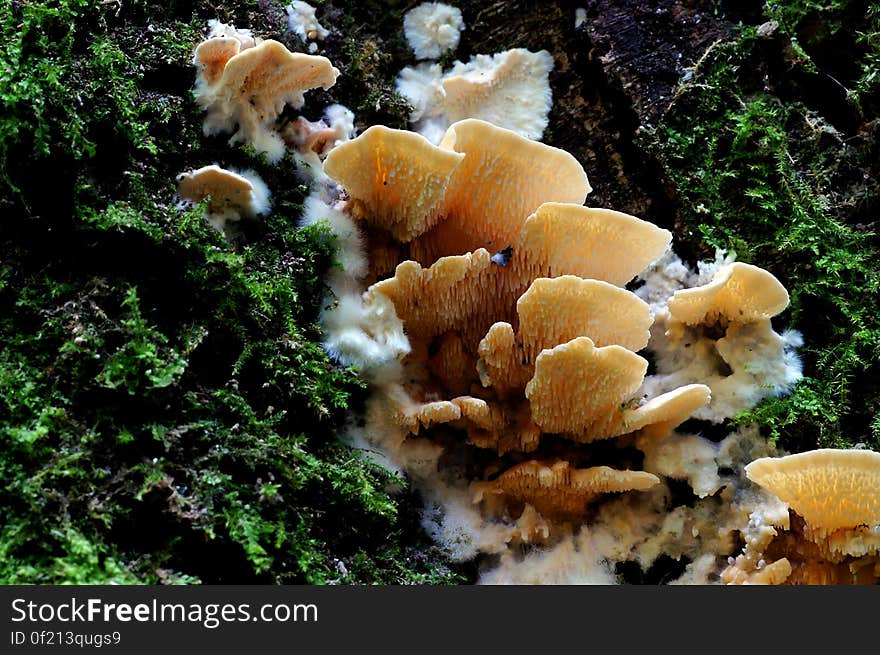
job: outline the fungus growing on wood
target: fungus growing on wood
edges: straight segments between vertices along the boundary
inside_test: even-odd
[[[738,262],[720,268],[710,283],[698,287],[676,291],[668,306],[669,311],[673,318],[688,325],[711,323],[719,319],[734,323],[748,323],[771,318],[788,307],[789,299],[787,291],[771,273],[755,266]]]
[[[400,265],[393,278],[378,283],[368,293],[382,293],[392,298],[411,338],[430,339],[457,325],[472,355],[493,322],[514,320],[514,305],[535,278],[571,274],[624,284],[668,247],[670,233],[632,216],[608,210],[591,210],[576,204],[549,203],[544,201],[559,197],[580,204],[591,188],[583,169],[570,155],[482,122],[469,119],[452,127],[439,147],[432,146],[416,135],[385,128],[371,128],[359,137],[330,153],[324,169],[350,192],[347,210],[375,229],[386,231],[406,245],[413,260]],[[491,252],[505,252],[503,264]],[[616,259],[604,252],[622,252]]]
[[[880,525],[880,453],[858,449],[845,450],[819,449],[778,458],[761,458],[748,465],[745,470],[748,478],[774,494],[804,518],[811,531],[820,536],[824,536],[836,530],[856,528],[863,525],[871,527]]]
[[[197,90],[205,88],[217,83],[220,78],[227,63],[231,58],[240,52],[242,45],[238,39],[230,37],[215,37],[207,40],[198,45],[194,54],[194,62],[199,68]]]
[[[583,207],[578,203],[545,202],[527,219],[522,227],[520,248],[528,253],[530,271],[540,272],[539,276],[570,274],[585,278],[599,279],[620,286],[625,285],[667,250],[672,239],[671,233],[648,222],[623,213],[607,209]]]
[[[494,286],[490,284],[491,266],[489,253],[482,248],[466,255],[443,257],[428,269],[422,268],[417,262],[405,261],[398,265],[394,277],[378,282],[367,291],[367,296],[382,295],[390,298],[411,339],[426,340],[455,328],[472,332],[466,321],[480,308],[488,304],[494,307],[500,303],[495,301]],[[492,313],[490,309],[483,314]]]
[[[197,204],[207,200],[205,216],[217,230],[223,231],[228,222],[234,222],[244,218],[254,218],[269,211],[269,191],[265,184],[252,170],[239,173],[222,168],[216,165],[209,165],[196,170],[180,174],[177,178],[179,196],[188,203]]]
[[[549,86],[548,77],[553,68],[553,57],[545,49],[534,53],[519,47],[493,55],[477,55],[467,63],[457,62],[446,75],[442,85],[445,92],[444,112],[451,122],[472,118],[477,118],[512,130],[530,139],[539,139],[547,125],[549,109],[552,105],[552,93]]]
[[[660,396],[640,406],[630,407],[629,402],[640,385],[647,369],[647,361],[623,347],[614,345],[597,348],[589,337],[580,337],[541,353],[535,361],[535,375],[526,386],[525,395],[530,402],[533,419],[545,432],[563,433],[580,442],[587,442],[621,435],[638,430],[658,421],[671,428],[685,420],[692,412],[709,400],[709,389],[703,385],[691,385]]]
[[[565,275],[554,278],[537,278],[517,302],[517,312],[519,319],[519,332],[523,350],[529,361],[534,361],[542,350],[564,343],[581,336],[589,336],[598,347],[615,344],[635,352],[645,347],[649,339],[649,329],[652,322],[648,305],[633,294],[602,280],[580,278],[574,275]]]
[[[479,343],[477,365],[481,383],[507,396],[512,390],[522,391],[534,372],[534,361],[542,351],[582,336],[590,337],[597,346],[616,344],[633,351],[639,350],[647,344],[652,320],[647,304],[628,291],[599,280],[586,280],[569,274],[554,278],[537,278],[516,302],[519,332],[516,337],[510,323],[495,322]]]
[[[400,241],[407,241],[431,228],[442,216],[443,201],[453,173],[465,155],[433,146],[419,134],[373,125],[355,139],[339,146],[329,154],[324,164],[326,174],[340,183],[351,197],[348,209],[353,216],[361,219],[368,225],[385,230]]]
[[[209,30],[206,40],[196,46],[193,57],[193,63],[197,69],[195,92],[197,98],[208,92],[209,88],[219,80],[228,61],[243,50],[253,47],[262,40],[254,37],[250,30],[240,30],[231,25],[213,19],[208,22]]]
[[[496,252],[516,243],[524,220],[545,202],[554,201],[582,204],[592,189],[582,167],[573,156],[565,151],[527,139],[513,132],[480,120],[463,120],[452,125],[446,132],[438,149],[464,154],[462,161],[454,170],[445,194],[441,214],[444,220],[410,244],[410,256],[423,264],[430,264],[441,256],[456,255],[482,248]]]
[[[326,108],[322,119],[315,121],[310,121],[301,116],[285,125],[281,132],[286,143],[293,146],[303,155],[313,154],[318,156],[317,160],[312,159],[311,164],[320,166],[320,158],[325,156],[336,146],[351,139],[354,134],[354,114],[344,106],[336,104]]]
[[[652,474],[641,471],[618,470],[605,466],[577,469],[565,461],[546,462],[529,460],[508,469],[492,481],[472,483],[471,488],[475,502],[486,502],[495,514],[516,505],[530,504],[543,517],[558,520],[569,520],[583,517],[590,502],[601,494],[630,491],[644,491],[659,483],[659,478]]]
[[[526,386],[525,395],[529,400],[536,423],[547,432],[585,435],[588,440],[614,435],[624,404],[639,387],[647,369],[648,362],[634,353],[619,346],[595,347],[593,341],[587,337],[580,337],[542,352],[535,361],[535,374]]]
[[[330,31],[320,24],[316,16],[316,8],[301,0],[295,0],[285,8],[288,15],[288,28],[298,35],[303,42],[308,42],[309,52],[314,53],[317,49],[317,44],[313,41],[326,39]]]
[[[205,135],[234,132],[229,143],[247,142],[273,162],[280,160],[284,153],[284,143],[274,129],[274,123],[287,104],[299,109],[304,103],[304,91],[320,87],[328,90],[334,84],[339,72],[326,58],[290,52],[283,44],[273,40],[266,40],[245,49],[240,44],[237,52],[234,38],[221,36],[208,39],[196,48],[195,61],[199,68],[195,93],[199,105],[208,112],[204,124]],[[224,63],[223,58],[228,54],[232,54]]]
[[[671,426],[708,399],[707,389],[696,386],[650,402],[642,410],[621,414],[620,405],[631,400],[648,364],[632,352],[646,345],[651,318],[646,304],[620,287],[667,248],[671,234],[634,217],[607,210],[592,210],[551,200],[581,203],[590,189],[586,174],[572,156],[475,119],[454,124],[436,148],[416,135],[374,126],[327,157],[326,169],[351,195],[346,208],[352,215],[404,242],[415,260],[399,263],[393,277],[373,284],[364,297],[384,296],[391,300],[414,346],[409,365],[421,360],[441,380],[444,388],[459,394],[460,415],[446,406],[439,415],[432,399],[415,400],[417,408],[404,412],[423,428],[422,411],[466,428],[469,442],[500,450],[531,449],[537,445],[543,414],[540,388],[546,376],[533,374],[532,365],[542,349],[575,344],[588,335],[602,344],[621,343],[615,347],[636,361],[638,370],[622,394],[609,389],[611,399],[595,410],[592,420],[615,427],[597,430],[598,439],[650,426],[653,418]],[[520,395],[505,407],[465,395],[469,378],[454,380],[452,372],[463,376],[470,365],[472,382],[492,383],[500,397]],[[482,245],[508,244],[502,264]],[[626,254],[614,260],[598,253],[624,247]],[[535,394],[530,407],[522,393],[528,379]],[[435,338],[440,339],[428,364],[422,355]],[[521,331],[518,342],[504,322],[516,321]],[[566,274],[568,265],[576,272],[601,279],[586,280]],[[576,404],[583,401],[575,394],[557,402]],[[543,429],[556,430],[551,420]],[[534,279],[553,274],[556,279]]]
[[[652,396],[691,382],[705,383],[713,390],[710,404],[696,412],[694,418],[720,422],[756,405],[762,399],[787,393],[802,376],[802,367],[795,350],[803,343],[799,333],[792,330],[776,333],[770,321],[788,305],[788,293],[771,273],[754,266],[735,262],[719,251],[715,262],[701,264],[698,272],[692,272],[671,253],[664,255],[643,278],[646,283],[635,291],[649,303],[656,318],[649,348],[656,366],[655,373],[647,377],[642,392]]]
[[[586,280],[564,275],[567,271],[543,263],[529,248],[519,244],[514,247],[507,266],[495,265],[488,251],[482,248],[463,255],[441,257],[428,269],[413,261],[405,261],[398,266],[393,277],[379,282],[369,289],[368,295],[379,293],[391,298],[412,339],[426,341],[452,328],[457,328],[468,350],[473,353],[494,322],[514,322],[519,301],[524,302],[519,347],[528,349],[524,364],[531,364],[541,349],[554,346],[576,336],[591,336],[603,343],[619,343],[633,350],[641,349],[647,341],[651,320],[647,305],[629,292],[601,280]],[[541,311],[539,297],[558,292],[561,308],[554,313],[552,325],[538,316]],[[563,281],[539,281],[533,293],[527,295],[535,277],[547,275],[553,272]],[[598,247],[605,232],[596,237]]]
[[[594,502],[598,513],[606,505],[595,480],[608,480],[612,470],[637,482],[605,491],[655,487],[659,478],[652,472],[631,470],[634,445],[656,454],[671,431],[707,403],[711,390],[697,380],[652,394],[643,391],[648,362],[636,353],[648,343],[654,308],[622,287],[668,250],[672,234],[638,218],[610,210],[582,207],[591,186],[581,165],[568,154],[476,119],[453,124],[435,147],[417,135],[376,127],[330,152],[325,169],[347,191],[342,210],[369,229],[371,284],[364,294],[365,303],[382,299],[392,308],[412,347],[389,377],[371,377],[383,411],[370,412],[360,442],[392,454],[436,502],[460,502],[464,470],[481,502],[464,510],[469,521],[506,535],[504,543],[561,539],[567,522],[582,519]],[[714,450],[706,451],[700,464],[717,474],[700,486],[708,508],[714,491],[725,495]],[[722,536],[705,535],[714,552],[733,547],[730,530]],[[755,322],[733,326],[735,339],[746,339]],[[594,450],[603,455],[602,467],[583,468]],[[586,444],[617,436],[619,448]],[[660,467],[680,477],[691,469],[664,465]],[[425,443],[435,445],[430,458],[421,455]],[[674,535],[681,531],[672,523],[663,530]]]
[[[372,227],[386,231],[401,242],[410,243],[410,257],[428,266],[442,256],[458,255],[481,248],[496,252],[516,243],[524,220],[545,202],[555,200],[581,204],[591,189],[587,177],[579,163],[567,152],[529,140],[483,121],[467,120],[451,126],[438,147],[415,133],[376,126],[367,129],[358,138],[340,146],[325,161],[325,172],[343,186],[351,197],[349,211]]]

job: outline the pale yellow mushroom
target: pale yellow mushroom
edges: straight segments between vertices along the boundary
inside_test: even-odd
[[[242,174],[222,168],[215,164],[177,175],[179,197],[188,203],[196,204],[206,201],[205,218],[217,229],[222,232],[227,222],[233,222],[243,218],[254,218],[269,211],[269,191],[265,184],[253,171],[246,171]]]
[[[573,276],[563,276],[556,278],[538,278],[517,301],[519,332],[515,338],[511,324],[500,322],[493,324],[478,346],[479,361],[477,365],[483,387],[491,386],[504,397],[515,391],[521,392],[534,371],[534,361],[540,352],[581,336],[589,336],[598,347],[615,344],[631,350],[639,350],[647,344],[652,319],[648,305],[632,293],[608,283],[596,280],[586,280]]]
[[[580,337],[552,349],[544,350],[536,359],[534,376],[526,386],[525,394],[530,402],[533,419],[545,432],[562,433],[577,441],[586,442],[618,436],[632,432],[650,430],[653,436],[665,435],[709,400],[709,389],[703,385],[687,385],[633,407],[633,395],[640,386],[647,369],[647,361],[623,347],[614,345],[597,348],[589,337]]]
[[[530,400],[533,419],[545,432],[580,434],[585,442],[622,434],[625,404],[640,386],[648,365],[645,359],[620,346],[597,348],[589,337],[580,337],[542,352],[536,359],[534,376],[526,386],[525,395]]]
[[[618,343],[636,351],[647,343],[651,318],[647,305],[633,294],[600,279],[579,281],[566,270],[540,263],[542,257],[552,260],[554,234],[533,230],[526,245],[513,250],[508,261],[500,263],[482,248],[465,255],[442,257],[427,269],[412,260],[399,265],[393,278],[374,285],[367,293],[381,293],[391,298],[409,334],[422,339],[434,337],[450,329],[458,329],[469,352],[475,352],[480,341],[495,322],[515,322],[517,307],[521,306],[526,327],[519,344],[527,348],[526,363],[530,365],[541,349],[557,345],[568,337],[588,335],[602,343]],[[615,241],[603,242],[605,238],[617,237],[617,232],[600,231],[592,235],[588,232],[581,238],[593,238],[596,249],[616,247]],[[626,275],[636,266],[645,266],[655,251],[646,251],[639,258],[632,257]],[[641,221],[628,216],[621,229],[630,229],[636,236],[643,228]],[[533,274],[565,278],[558,282],[550,280],[539,282],[532,293],[527,292],[534,279]],[[596,276],[621,274],[615,271],[601,271],[597,268],[592,271]],[[576,269],[579,265],[573,260],[565,263]],[[661,234],[657,244],[666,243]]]
[[[525,219],[542,204],[550,200],[582,204],[591,190],[586,173],[574,157],[566,152],[526,138],[483,121],[471,119],[457,122],[450,126],[438,147],[448,151],[465,154],[464,158],[453,174],[446,192],[441,213],[445,218],[432,229],[411,243],[411,257],[426,266],[441,257],[485,248],[494,254],[516,244]]]
[[[711,323],[721,319],[731,323],[744,323],[768,319],[780,313],[788,306],[789,298],[787,291],[771,273],[755,266],[739,262],[735,262],[721,268],[714,276],[711,282],[702,286],[676,291],[668,306],[669,312],[675,320],[688,325]]]
[[[239,39],[231,37],[218,37],[208,39],[199,44],[195,50],[193,62],[199,67],[200,79],[198,83],[209,86],[215,84],[219,80],[228,61],[240,52],[242,44]]]
[[[397,316],[403,321],[408,337],[425,341],[456,328],[467,342],[477,342],[472,335],[485,333],[486,328],[475,324],[474,315],[489,316],[503,311],[504,301],[496,292],[489,253],[482,249],[465,255],[444,257],[429,268],[423,268],[415,261],[405,261],[397,266],[394,277],[378,282],[369,288],[366,295],[380,294],[389,298],[396,307]]]
[[[573,275],[565,275],[560,277],[536,279],[516,303],[519,320],[519,334],[525,357],[533,362],[540,352],[580,336],[589,336],[597,347],[615,344],[636,352],[646,346],[650,337],[649,330],[652,320],[648,305],[634,294],[607,282],[594,279],[582,279]]]
[[[254,186],[245,177],[216,165],[209,165],[177,176],[178,194],[183,199],[196,204],[207,199],[207,213],[212,214],[225,214],[231,210],[241,215],[254,216],[259,209],[254,201]]]
[[[855,528],[864,525],[870,527],[880,525],[880,453],[858,449],[841,450],[835,449],[820,449],[778,458],[761,458],[749,464],[745,470],[749,479],[777,496],[805,520],[811,532],[822,537],[836,530]]]
[[[658,439],[666,436],[695,412],[710,401],[711,391],[708,386],[701,384],[688,384],[650,399],[634,408],[628,408],[624,411],[623,422],[625,432],[637,432],[638,437],[644,439]]]
[[[461,414],[459,407],[454,403],[450,401],[434,401],[419,405],[411,415],[417,422],[419,427],[427,428],[435,424],[449,423],[460,418]],[[418,429],[412,432],[417,433]]]
[[[533,277],[555,277],[567,274],[606,281],[617,286],[623,286],[665,252],[671,241],[671,233],[650,223],[629,215],[611,210],[585,207],[557,202],[547,202],[539,207],[525,222],[518,243],[518,250],[522,251],[527,274]]]
[[[278,161],[284,154],[284,142],[274,130],[274,123],[286,105],[299,108],[305,103],[304,92],[316,88],[331,88],[340,72],[324,57],[289,52],[283,44],[273,40],[266,40],[253,47],[242,50],[227,61],[221,73],[213,83],[197,86],[196,94],[199,104],[208,111],[204,127],[206,134],[235,131],[229,143],[246,141],[259,151],[266,153],[270,161]]]
[[[756,460],[745,467],[747,477],[776,496],[791,509],[791,521],[784,529],[767,531],[765,540],[747,540],[744,554],[739,556],[721,578],[725,581],[734,581],[762,567],[755,564],[784,559],[790,563],[791,572],[784,580],[785,584],[827,585],[850,584],[876,584],[880,579],[880,453],[864,450],[821,449],[777,458],[767,457]]]
[[[444,197],[452,174],[464,158],[462,154],[436,147],[420,135],[407,131],[391,129],[383,126],[372,126],[355,139],[337,146],[328,156],[324,165],[325,173],[343,186],[351,197],[349,211],[369,225],[386,231],[398,240],[406,242],[430,229],[442,217]],[[467,252],[464,248],[456,254]]]
[[[506,470],[494,480],[472,483],[471,488],[475,502],[486,501],[494,512],[514,504],[530,504],[542,517],[563,520],[581,518],[587,510],[589,503],[601,494],[649,489],[659,483],[659,479],[652,474],[641,471],[616,470],[605,466],[577,469],[564,460],[549,462],[530,460]]]
[[[323,120],[315,121],[310,121],[301,116],[286,124],[280,133],[287,144],[293,146],[302,153],[312,152],[318,155],[324,154],[340,136],[339,131],[327,125]]]

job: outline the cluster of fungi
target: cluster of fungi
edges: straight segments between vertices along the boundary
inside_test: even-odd
[[[287,123],[278,129],[277,122],[286,106],[301,108],[305,101],[304,93],[318,87],[327,89],[334,85],[339,72],[326,57],[291,52],[279,41],[254,37],[251,32],[212,20],[208,38],[196,47],[193,60],[198,70],[195,89],[196,102],[207,112],[204,128],[205,135],[233,132],[228,143],[246,142],[271,162],[277,162],[283,157],[288,144],[306,151],[322,154],[337,133],[321,121],[311,122],[301,118]],[[222,232],[227,222],[256,217],[268,210],[268,193],[258,178],[211,165],[178,175],[178,193],[183,200],[195,204],[206,202],[206,217]]]
[[[473,498],[496,516],[540,515],[542,525],[581,519],[598,494],[648,489],[660,480],[651,473],[599,466],[579,469],[564,459],[530,458],[549,434],[579,444],[612,438],[661,439],[710,399],[710,389],[693,383],[650,399],[634,400],[649,364],[635,352],[647,345],[652,317],[648,305],[623,286],[668,248],[672,234],[649,223],[619,212],[582,206],[591,187],[581,166],[570,154],[475,119],[453,123],[438,147],[413,133],[376,126],[329,153],[324,170],[348,192],[345,209],[368,229],[374,281],[365,294],[365,304],[390,298],[413,348],[404,361],[405,381],[381,389],[388,399],[372,417],[387,432],[390,416],[412,436],[443,426],[461,431],[469,444],[521,461],[498,471],[504,460],[496,460],[487,479],[472,483]],[[707,314],[718,297],[736,296],[748,285],[736,284],[741,276],[728,274],[724,281],[680,299],[683,308],[702,303]],[[777,297],[765,307],[747,306],[749,313],[762,318],[779,310]]]
[[[716,346],[721,359],[732,360],[724,341],[743,334],[774,336],[769,320],[788,306],[788,292],[769,272],[740,262],[723,266],[708,284],[675,292],[660,317],[626,285],[670,248],[671,232],[621,212],[583,206],[591,187],[582,166],[568,153],[481,120],[467,119],[453,123],[437,146],[415,132],[372,126],[354,139],[326,149],[322,126],[301,120],[285,133],[275,123],[285,104],[301,107],[304,89],[331,86],[339,73],[325,58],[290,53],[281,45],[220,24],[196,51],[197,96],[208,113],[206,133],[235,130],[232,141],[247,140],[273,160],[281,159],[285,140],[327,155],[322,171],[339,185],[341,197],[333,211],[345,211],[362,229],[369,259],[362,300],[364,313],[387,317],[374,331],[402,326],[410,346],[394,376],[374,379],[374,394],[366,418],[366,431],[402,462],[422,462],[431,478],[453,442],[483,453],[461,468],[472,503],[487,517],[514,526],[520,542],[543,545],[588,519],[593,503],[604,494],[645,491],[661,482],[653,472],[591,462],[591,443],[615,440],[626,450],[648,452],[711,400],[712,390],[702,383],[685,384],[650,398],[641,393],[650,362],[636,353],[646,347],[656,320],[672,341],[701,325],[721,334]],[[788,458],[755,461],[747,470],[749,477],[788,504],[770,523],[757,515],[744,531],[746,547],[721,575],[727,583],[874,582],[880,577],[880,454],[818,451]],[[193,202],[208,201],[208,213],[255,215],[248,179],[230,173],[228,190],[218,166],[181,175],[180,195]]]

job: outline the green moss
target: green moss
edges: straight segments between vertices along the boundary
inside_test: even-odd
[[[764,3],[767,16],[777,20],[782,28],[791,34],[795,34],[800,26],[807,21],[817,21],[824,18],[821,29],[810,34],[809,39],[816,42],[835,34],[843,27],[842,13],[851,4],[849,0],[768,0]]]
[[[880,4],[873,2],[850,2],[846,0],[835,0],[831,2],[818,2],[814,0],[768,0],[765,4],[765,15],[778,21],[782,32],[791,38],[793,48],[802,53],[807,61],[815,60],[816,68],[840,85],[849,99],[865,116],[877,110],[880,91]]]
[[[205,139],[191,92],[194,74],[188,60],[208,18],[230,19],[270,37],[283,16],[279,3],[197,3],[195,15],[182,3],[138,3],[123,17],[114,16],[114,5],[72,0],[21,3],[0,0],[0,31],[4,39],[0,69],[0,189],[8,219],[0,223],[0,339],[0,477],[4,524],[0,530],[0,583],[356,582],[457,580],[440,558],[404,558],[419,537],[413,503],[390,497],[384,489],[402,482],[344,447],[335,437],[364,390],[356,373],[333,364],[322,349],[316,320],[325,291],[321,281],[337,247],[326,229],[296,227],[304,190],[290,179],[290,167],[272,167],[219,139]],[[173,179],[182,170],[218,160],[256,169],[273,191],[273,212],[265,221],[245,223],[232,244],[203,220],[200,208],[178,209]]]
[[[864,110],[869,110],[867,105],[872,102],[876,105],[878,96],[880,96],[880,3],[871,3],[867,12],[869,22],[865,29],[856,32],[857,42],[865,51],[861,74],[853,86],[851,93],[854,101]]]
[[[785,80],[800,79],[807,86],[822,75],[785,40],[760,39],[754,29],[745,29],[738,39],[712,47],[681,87],[662,124],[654,131],[655,147],[681,199],[680,233],[698,235],[710,246],[736,251],[739,259],[763,266],[779,277],[791,293],[791,309],[778,322],[804,331],[806,342],[804,353],[807,377],[789,397],[770,400],[737,419],[741,421],[758,420],[787,447],[794,449],[865,442],[880,448],[880,434],[873,414],[880,406],[880,387],[870,382],[880,365],[880,271],[876,264],[880,238],[853,218],[861,182],[875,164],[871,140],[847,139],[814,110],[797,100],[799,87],[785,86]]]

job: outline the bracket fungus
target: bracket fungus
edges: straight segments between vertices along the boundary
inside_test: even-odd
[[[461,154],[432,147],[424,138],[416,134],[380,126],[373,126],[364,131],[358,138],[341,145],[328,155],[324,165],[325,173],[342,184],[351,197],[348,209],[355,217],[362,218],[366,224],[386,230],[397,240],[407,241],[433,226],[439,218],[443,199],[450,182],[449,177],[463,158]]]
[[[646,378],[643,392],[653,395],[690,383],[701,382],[712,388],[712,401],[696,412],[693,417],[718,423],[754,406],[765,397],[784,394],[802,377],[800,360],[795,351],[803,341],[798,333],[790,330],[779,334],[772,328],[772,319],[788,306],[789,296],[783,285],[769,272],[754,266],[736,262],[720,253],[715,262],[700,267],[700,273],[690,273],[680,260],[667,253],[642,276],[646,283],[635,292],[650,304],[655,318],[649,350],[656,365],[656,371]]]
[[[198,104],[207,111],[204,127],[205,135],[233,132],[230,143],[245,142],[266,155],[270,162],[277,162],[284,154],[284,142],[274,128],[276,120],[286,105],[299,108],[304,104],[306,91],[317,88],[327,89],[334,85],[339,72],[327,58],[299,53],[292,53],[282,44],[271,39],[252,44],[236,36],[217,35],[213,29],[208,39],[197,46],[194,56],[194,62],[198,68],[195,94]]]
[[[566,434],[576,441],[587,442],[632,433],[658,422],[668,427],[667,433],[709,400],[709,389],[703,385],[692,385],[674,390],[641,405],[629,406],[642,381],[648,365],[647,361],[623,347],[614,345],[597,348],[588,337],[578,337],[568,342],[543,351],[535,361],[535,374],[526,387],[525,394],[530,403],[534,420],[546,432]]]
[[[708,284],[698,287],[676,291],[668,306],[669,312],[674,319],[688,325],[711,323],[717,320],[723,320],[729,323],[748,323],[772,318],[788,306],[789,298],[787,291],[777,279],[766,270],[738,261],[720,268]]]
[[[211,165],[177,175],[178,193],[182,200],[195,205],[206,200],[205,218],[219,231],[223,232],[228,222],[234,222],[244,218],[255,218],[269,211],[269,190],[260,177],[252,171],[236,172],[222,168],[216,165]]]
[[[674,287],[655,302],[650,282],[635,294],[626,287],[635,277],[667,256],[672,233],[639,218],[608,209],[584,207],[591,185],[582,165],[569,154],[483,120],[470,118],[453,123],[433,143],[419,134],[375,126],[330,151],[323,171],[345,191],[336,208],[362,228],[368,259],[359,303],[364,316],[350,315],[358,335],[341,354],[343,363],[359,365],[373,390],[362,425],[352,427],[349,440],[415,479],[430,506],[443,507],[441,525],[426,517],[430,530],[457,552],[492,552],[509,562],[518,546],[570,552],[604,552],[617,559],[636,557],[649,563],[662,553],[693,557],[692,577],[708,576],[717,557],[732,553],[736,530],[755,503],[738,497],[730,474],[729,449],[673,433],[680,424],[704,410],[714,394],[698,375],[657,384],[641,351],[657,340],[704,329],[698,321],[722,323],[727,333],[711,347],[736,362],[742,348],[773,335],[769,319],[788,304],[786,290],[769,300],[755,299],[748,280],[776,281],[769,273],[744,265],[731,266],[705,289],[675,298],[675,290],[706,285],[707,279]],[[688,479],[699,498],[693,508],[678,507],[658,520],[671,495],[662,476]],[[704,307],[693,326],[674,317],[670,304],[677,310],[699,296]],[[641,534],[614,511],[648,516],[651,529]],[[381,358],[390,324],[407,345]],[[386,307],[385,327],[371,325],[366,317],[371,306]],[[696,442],[700,453],[679,466],[667,461]],[[616,535],[640,544],[638,551],[614,545]],[[576,540],[596,549],[563,548]],[[588,522],[604,525],[593,539]],[[721,511],[726,525],[710,527]],[[769,571],[779,578],[782,562]],[[722,303],[740,301],[731,312]]]
[[[660,480],[650,473],[601,465],[580,469],[563,457],[548,464],[540,459],[545,436],[558,434],[575,444],[648,431],[660,439],[709,399],[709,388],[695,383],[645,401],[635,396],[649,364],[635,352],[646,345],[652,320],[648,305],[622,286],[668,249],[671,233],[624,213],[581,206],[591,189],[583,167],[569,154],[483,121],[471,119],[452,124],[436,147],[417,134],[376,126],[330,152],[324,170],[348,192],[344,210],[373,233],[395,243],[402,260],[393,272],[372,267],[375,281],[364,294],[365,304],[380,296],[390,300],[412,346],[397,381],[376,383],[384,408],[380,424],[366,427],[388,447],[387,434],[395,433],[391,450],[404,448],[409,438],[445,440],[444,434],[460,434],[474,447],[497,452],[497,477],[490,481],[478,474],[471,491],[491,504],[490,513],[518,521],[527,506],[548,527],[582,513],[602,493],[645,490]],[[521,458],[531,452],[536,456],[511,465],[504,460],[505,453]],[[546,536],[553,529],[520,532]]]
[[[589,502],[601,494],[649,489],[661,482],[655,475],[639,471],[622,471],[603,466],[598,466],[585,469],[574,469],[567,461],[543,462],[531,460],[506,470],[502,475],[490,482],[476,482],[470,485],[476,502],[485,502],[489,505],[505,507],[510,501],[530,505],[539,515],[570,519],[583,518]]]
[[[880,453],[858,449],[845,450],[819,449],[780,458],[764,458],[754,461],[746,467],[746,475],[753,481],[776,495],[802,517],[817,536],[823,536],[840,529],[855,528],[862,525],[873,527],[880,525]]]
[[[530,361],[534,361],[543,350],[571,340],[579,336],[589,336],[598,347],[615,344],[634,352],[639,351],[648,344],[651,321],[649,306],[636,296],[617,286],[600,280],[582,278],[575,275],[565,275],[552,278],[537,278],[516,303],[523,354]]]
[[[352,113],[338,106],[317,123],[301,118],[276,126],[285,106],[302,107],[306,90],[333,86],[339,71],[325,58],[290,52],[278,42],[214,21],[207,40],[195,49],[197,102],[208,112],[204,133],[233,132],[230,143],[244,141],[276,162],[292,144],[298,161],[314,167],[302,222],[328,221],[343,251],[328,283],[334,298],[321,313],[331,356],[361,369],[373,389],[362,422],[353,422],[346,437],[389,468],[411,475],[425,494],[425,527],[461,557],[490,552],[509,573],[530,562],[555,576],[574,570],[582,579],[612,580],[611,563],[629,560],[648,567],[660,554],[689,559],[683,579],[707,579],[719,556],[733,552],[735,534],[748,514],[747,548],[720,577],[727,582],[864,581],[880,578],[878,507],[854,523],[855,501],[845,521],[816,528],[807,501],[784,498],[803,519],[777,500],[757,500],[737,487],[744,462],[770,452],[755,430],[731,434],[719,445],[673,431],[689,417],[725,419],[737,406],[763,397],[739,393],[743,370],[763,394],[783,391],[801,372],[790,354],[795,337],[775,334],[769,321],[789,304],[786,290],[770,273],[746,264],[719,262],[708,275],[688,275],[670,259],[671,233],[639,218],[611,210],[583,206],[591,187],[585,170],[571,154],[538,142],[551,104],[549,53],[515,49],[493,56],[478,56],[443,73],[439,65],[423,64],[402,72],[397,86],[416,106],[412,118],[422,135],[375,125],[355,139]],[[179,176],[180,196],[191,203],[206,202],[207,216],[216,226],[268,210],[268,190],[255,176],[210,166]],[[295,1],[289,9],[291,23],[307,40],[327,36],[309,4]],[[690,505],[672,506],[665,478],[687,479],[698,498]],[[695,361],[725,362],[735,373],[726,377]],[[658,274],[675,280],[672,289],[643,276]],[[633,292],[626,287],[640,274],[647,283]],[[747,470],[758,479],[763,465],[759,459]],[[638,352],[653,354],[656,373]]]
[[[301,116],[285,125],[281,132],[285,142],[293,146],[303,155],[314,155],[317,159],[312,158],[311,165],[320,164],[320,159],[328,154],[332,148],[352,138],[355,132],[353,112],[342,105],[334,104],[325,109],[323,118],[317,121],[310,121]]]
[[[875,584],[880,582],[880,453],[864,450],[819,449],[782,457],[757,459],[744,468],[748,478],[775,496],[787,506],[790,514],[771,522],[772,528],[763,528],[764,538],[747,540],[744,552],[732,561],[721,577],[728,583],[759,582],[774,584]],[[756,572],[773,565],[779,571],[787,571],[787,575],[760,575]],[[762,517],[753,515],[750,526],[760,525]]]
[[[193,63],[197,66],[198,72],[196,83],[196,96],[204,93],[206,89],[218,82],[228,61],[240,52],[261,43],[262,39],[253,36],[251,30],[237,29],[232,25],[226,24],[216,20],[208,21],[209,28],[208,37],[195,48],[193,59]]]

